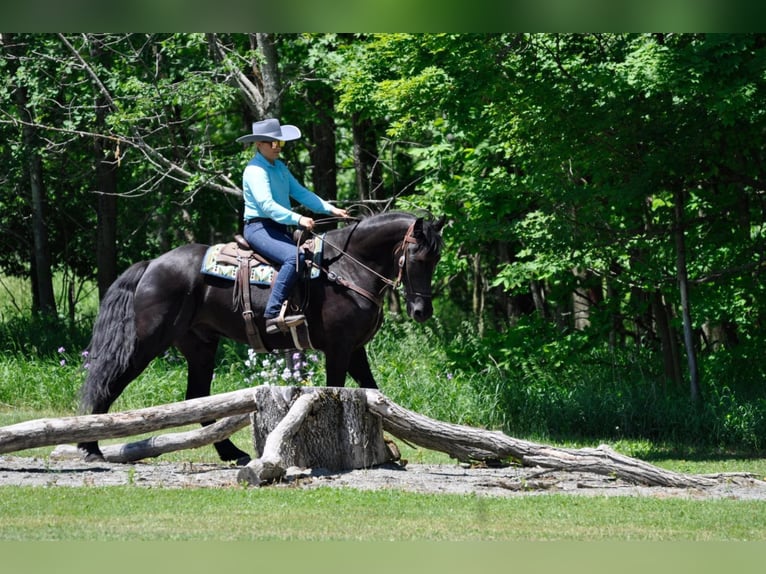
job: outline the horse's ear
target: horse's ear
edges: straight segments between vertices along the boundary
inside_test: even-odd
[[[446,216],[441,216],[434,224],[434,226],[437,232],[441,232],[441,231],[444,226],[446,222]]]
[[[414,223],[413,232],[416,236],[422,236],[423,232],[424,217],[418,217]]]

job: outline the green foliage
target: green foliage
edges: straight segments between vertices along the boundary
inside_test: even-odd
[[[757,453],[763,450],[763,437],[766,430],[766,393],[758,383],[766,374],[744,350],[716,353],[703,363],[705,381],[719,381],[722,373],[738,372],[739,376],[726,385],[709,382],[704,386],[705,405],[702,409],[690,402],[685,389],[672,386],[655,367],[659,362],[648,349],[627,349],[594,348],[587,334],[575,332],[554,338],[549,322],[530,317],[504,333],[492,332],[481,338],[464,331],[445,345],[445,351],[455,372],[473,373],[474,380],[480,382],[484,405],[482,424],[501,428],[513,436],[537,436],[555,440],[611,441],[645,439],[653,442],[674,444],[681,448],[706,448]]]
[[[766,42],[761,34],[290,34],[274,36],[284,88],[280,105],[285,120],[306,127],[304,140],[289,153],[291,164],[301,176],[310,172],[311,126],[324,121],[337,130],[338,198],[358,198],[354,159],[359,150],[353,134],[362,121],[372,133],[384,185],[375,192],[398,207],[448,216],[443,257],[436,271],[437,321],[422,327],[392,319],[370,349],[381,385],[403,403],[443,419],[555,436],[654,437],[762,449],[764,373],[756,357],[764,342],[764,212],[762,199]],[[42,325],[27,317],[35,302],[14,295],[10,306],[0,306],[3,356],[56,361],[60,346],[75,354],[83,347],[93,310],[83,311],[80,286],[95,275],[97,159],[117,162],[119,269],[185,242],[227,240],[239,225],[239,198],[209,190],[210,182],[237,182],[247,153],[234,140],[251,118],[244,97],[229,81],[238,71],[250,76],[255,56],[250,35],[221,34],[222,62],[212,59],[206,34],[14,34],[0,61],[6,80],[0,86],[0,160],[7,168],[0,179],[0,267],[6,275],[30,277],[33,270],[29,158],[40,155],[47,202],[52,266],[63,279],[56,302],[69,304],[60,322]],[[681,334],[677,232],[684,231],[694,345],[686,349]],[[246,359],[241,348],[223,346],[217,383],[240,385]],[[698,355],[703,389],[702,408],[687,404],[685,353]],[[151,376],[168,381],[164,398],[176,397],[181,383],[167,358],[168,370]],[[34,139],[26,142],[21,121],[29,113]],[[105,158],[94,158],[93,139],[104,142]],[[574,300],[588,308],[582,322]],[[27,98],[26,111],[17,104],[22,91]]]
[[[381,390],[394,401],[410,409],[435,419],[462,424],[482,426],[488,422],[484,399],[473,384],[474,378],[471,374],[457,369],[444,353],[443,340],[445,335],[438,325],[418,325],[409,320],[390,317],[368,347],[372,369]]]

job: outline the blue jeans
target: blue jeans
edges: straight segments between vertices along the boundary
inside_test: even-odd
[[[297,248],[286,226],[267,219],[264,219],[245,224],[243,235],[252,248],[275,265],[279,270],[264,312],[264,318],[268,319],[278,317],[283,301],[287,300],[293,287],[299,276],[297,270],[297,264],[303,267],[304,263],[304,255]]]

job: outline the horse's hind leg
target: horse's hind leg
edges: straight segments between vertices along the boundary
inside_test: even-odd
[[[108,412],[110,407],[130,383],[141,374],[151,360],[142,360],[136,357],[129,368],[119,376],[100,387],[100,391],[97,396],[90,398],[90,406],[89,410],[91,414],[104,414]],[[82,453],[85,461],[90,462],[96,462],[103,461],[104,457],[98,445],[97,441],[86,442],[78,443],[77,447]]]
[[[191,332],[178,339],[175,344],[185,357],[188,365],[186,400],[209,396],[213,377],[215,356],[218,345],[218,339],[213,337],[207,338]],[[246,465],[251,459],[249,455],[234,445],[232,441],[228,438],[213,444],[220,458],[225,461],[234,461],[241,466]],[[203,426],[211,425],[215,420],[201,422]]]

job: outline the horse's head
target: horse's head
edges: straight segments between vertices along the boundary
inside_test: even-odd
[[[439,260],[442,243],[440,232],[444,224],[444,219],[433,222],[418,218],[409,229],[401,245],[401,254],[399,262],[407,312],[410,317],[419,322],[423,322],[430,318],[433,312],[431,284],[435,267]]]

